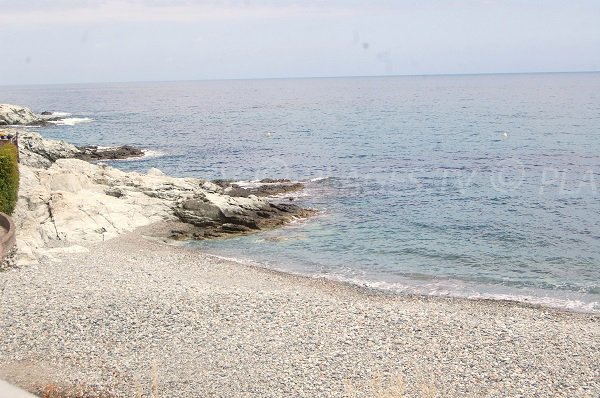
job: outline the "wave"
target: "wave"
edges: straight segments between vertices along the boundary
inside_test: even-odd
[[[83,123],[88,123],[93,121],[95,120],[87,117],[80,118],[76,117],[72,118],[67,118],[56,120],[52,120],[47,122],[57,125],[61,125],[72,126]]]
[[[141,157],[144,158],[152,158],[161,157],[165,155],[165,153],[160,151],[152,150],[148,150],[144,149],[141,151],[145,154]]]
[[[241,264],[314,279],[326,279],[336,282],[344,283],[353,286],[387,292],[400,295],[409,295],[474,300],[486,300],[510,303],[518,303],[526,305],[531,305],[583,313],[600,313],[600,301],[586,301],[576,298],[553,297],[546,295],[522,294],[518,292],[504,293],[496,293],[474,292],[471,287],[459,281],[441,280],[424,283],[420,281],[390,282],[370,280],[364,277],[348,276],[337,274],[304,272],[291,269],[246,258],[230,257],[204,251],[202,253],[216,258]]]
[[[264,186],[275,185],[289,185],[299,183],[302,181],[290,180],[281,181],[275,180],[271,181],[257,180],[236,180],[231,183],[243,188],[256,188]]]
[[[315,183],[331,181],[336,179],[336,177],[324,176],[326,177],[318,177],[309,179],[301,180],[274,180],[270,181],[258,180],[238,180],[231,182],[237,185],[244,188],[253,188],[268,185],[290,184],[303,183]]]
[[[42,115],[38,115],[42,118],[66,118],[72,115],[71,113],[65,112],[51,112],[50,114]]]
[[[142,149],[143,155],[141,156],[131,157],[123,159],[109,159],[101,160],[101,162],[118,162],[137,161],[144,160],[152,158],[156,158],[164,156],[166,153],[154,150]],[[98,147],[104,149],[111,149],[114,147]]]
[[[313,178],[308,180],[308,182],[313,182],[313,183],[317,182],[321,182],[333,179],[335,178],[333,177],[325,176],[327,177],[319,177]]]
[[[574,297],[566,297],[550,296],[551,292],[545,291],[538,291],[533,294],[527,294],[516,291],[510,292],[488,292],[475,290],[485,290],[485,287],[469,285],[457,280],[433,280],[427,283],[420,281],[390,282],[369,280],[361,278],[327,274],[316,274],[315,277],[322,277],[359,286],[400,294],[440,297],[474,300],[487,300],[503,302],[516,302],[529,305],[536,305],[549,308],[553,308],[577,312],[592,313],[600,313],[600,301],[587,301]]]

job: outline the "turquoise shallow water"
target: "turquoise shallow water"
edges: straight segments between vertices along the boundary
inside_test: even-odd
[[[472,297],[508,298],[591,311],[600,311],[600,90],[600,74],[564,74],[449,76],[101,84],[93,85],[0,87],[0,102],[25,104],[40,112],[44,110],[71,112],[73,118],[89,118],[94,121],[43,128],[43,135],[82,144],[112,145],[129,143],[150,149],[157,155],[138,161],[117,162],[114,166],[129,170],[145,170],[155,166],[170,174],[249,181],[269,177],[307,181],[307,189],[295,197],[295,202],[322,210],[317,218],[282,229],[231,240],[197,243],[199,247],[210,252],[296,272],[354,281],[397,291]]]

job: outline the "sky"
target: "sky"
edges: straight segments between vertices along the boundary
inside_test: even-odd
[[[395,0],[297,0],[232,0],[228,1],[172,0],[0,0],[0,39],[2,55],[0,62],[0,85],[100,82],[351,76],[592,71],[600,71],[600,0]]]

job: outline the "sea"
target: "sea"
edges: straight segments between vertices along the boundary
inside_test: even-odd
[[[561,73],[553,74],[513,74],[196,81],[26,86],[0,86],[0,102],[25,105],[37,112],[53,111],[63,119],[38,130],[47,138],[63,139],[78,145],[112,146],[130,144],[147,150],[144,158],[110,163],[116,168],[144,172],[154,167],[170,175],[233,180],[249,186],[264,178],[282,178],[305,183],[305,190],[275,199],[318,209],[317,216],[279,229],[231,239],[188,243],[201,251],[286,272],[334,279],[395,293],[518,301],[584,312],[600,312],[600,73]]]

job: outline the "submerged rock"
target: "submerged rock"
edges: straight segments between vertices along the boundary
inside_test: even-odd
[[[228,195],[238,197],[247,197],[251,195],[262,197],[268,197],[296,192],[304,189],[304,184],[297,182],[293,182],[287,179],[265,179],[258,181],[249,186],[242,186],[232,181],[224,180],[215,180],[213,182],[223,188],[225,193]]]
[[[117,147],[105,148],[94,146],[78,147],[79,152],[73,157],[83,160],[89,161],[112,160],[127,159],[137,157],[142,157],[144,154],[143,150],[129,145],[126,145]]]
[[[43,123],[43,120],[28,108],[20,106],[8,104],[0,104],[0,125],[32,125],[39,124]]]

